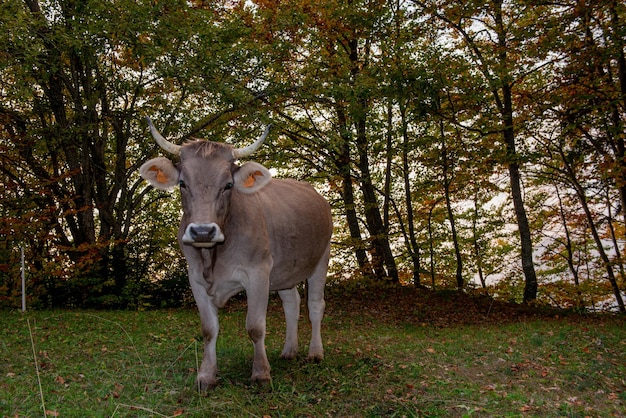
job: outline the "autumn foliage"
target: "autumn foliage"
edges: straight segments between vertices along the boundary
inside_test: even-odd
[[[584,309],[609,306],[624,312],[626,204],[626,110],[625,7],[618,1],[585,2],[576,0],[560,2],[422,0],[284,1],[178,1],[122,2],[10,0],[0,5],[0,94],[0,198],[0,306],[19,305],[19,250],[26,249],[30,303],[40,306],[155,307],[184,300],[185,270],[175,239],[180,212],[177,195],[150,190],[137,174],[137,167],[159,152],[148,136],[143,119],[148,114],[174,142],[199,137],[239,144],[246,143],[263,123],[275,124],[267,144],[254,156],[281,175],[311,181],[332,203],[336,223],[330,281],[392,282],[418,287],[482,292],[504,300]]]

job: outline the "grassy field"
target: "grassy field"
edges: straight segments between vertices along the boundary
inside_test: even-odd
[[[1,312],[0,347],[0,416],[10,417],[58,416],[63,417],[161,417],[165,416],[206,417],[319,417],[323,416],[394,417],[502,416],[507,417],[609,417],[626,415],[626,322],[623,318],[607,317],[599,318],[541,312],[498,304],[483,298],[401,290],[363,293],[353,298],[330,294],[323,332],[327,358],[320,364],[307,363],[303,357],[291,362],[280,359],[284,324],[278,299],[272,298],[268,320],[268,354],[272,367],[273,384],[263,387],[249,384],[252,348],[244,329],[245,307],[240,300],[222,312],[218,356],[221,384],[207,395],[199,395],[194,388],[195,371],[202,351],[196,310],[132,312],[60,311],[28,312]],[[301,352],[305,354],[309,331],[302,310]]]

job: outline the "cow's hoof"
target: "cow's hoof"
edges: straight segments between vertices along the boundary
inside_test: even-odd
[[[271,384],[271,377],[267,376],[253,376],[251,379],[252,383],[263,387],[267,386]]]
[[[311,362],[318,363],[322,362],[324,357],[323,353],[309,353],[309,355],[307,357],[307,361]]]
[[[217,385],[217,379],[201,378],[199,376],[196,382],[198,391],[202,393],[203,392],[209,391],[214,389]]]
[[[293,350],[286,350],[281,353],[281,359],[292,360],[296,358],[297,356],[297,351]]]

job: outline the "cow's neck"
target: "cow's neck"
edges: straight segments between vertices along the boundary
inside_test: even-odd
[[[211,248],[204,248],[200,249],[203,262],[204,269],[203,274],[206,280],[207,279],[213,276],[210,274],[215,267],[216,256],[217,252],[216,253],[215,247]]]

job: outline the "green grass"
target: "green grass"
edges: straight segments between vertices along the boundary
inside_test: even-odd
[[[323,329],[326,357],[320,365],[306,362],[304,356],[292,362],[279,359],[283,341],[283,320],[278,301],[273,298],[268,319],[267,351],[272,365],[272,384],[264,387],[250,384],[252,346],[244,330],[245,308],[237,304],[221,313],[221,331],[218,347],[220,385],[207,395],[199,395],[194,388],[195,371],[202,351],[196,310],[133,312],[93,312],[85,311],[3,312],[0,333],[0,416],[25,417],[49,416],[72,417],[248,416],[295,417],[347,416],[364,417],[471,416],[536,417],[609,417],[626,415],[626,328],[622,318],[541,317],[521,316],[507,321],[439,326],[411,320],[383,319],[375,312],[329,303]],[[309,329],[303,315],[301,322],[301,352],[305,354]]]

